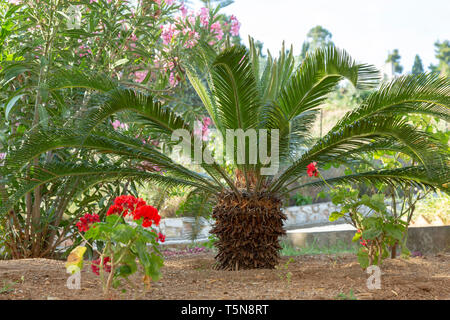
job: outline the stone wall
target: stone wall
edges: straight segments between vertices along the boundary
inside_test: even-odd
[[[284,211],[288,218],[285,222],[284,226],[287,230],[299,228],[304,227],[310,227],[323,225],[327,224],[331,224],[328,219],[330,214],[339,208],[331,202],[326,202],[324,203],[320,203],[308,205],[300,206],[294,206],[285,208]],[[338,221],[334,224],[344,223],[344,220]]]

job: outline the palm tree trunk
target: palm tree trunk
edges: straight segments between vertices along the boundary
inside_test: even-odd
[[[216,257],[218,263],[217,268],[227,270],[267,268],[272,269],[279,263],[279,251],[281,247],[279,243],[279,237],[286,234],[283,228],[283,222],[287,217],[281,210],[281,202],[278,198],[264,194],[250,194],[245,192],[241,193],[240,200],[232,191],[228,191],[221,194],[218,198],[218,203],[213,210],[213,217],[216,221],[211,233],[215,234],[219,239],[216,245],[219,251]]]

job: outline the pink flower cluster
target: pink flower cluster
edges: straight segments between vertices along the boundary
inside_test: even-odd
[[[216,38],[219,42],[223,37],[224,33],[219,22],[216,22],[211,25],[211,32],[213,32],[216,36]]]
[[[78,49],[75,50],[75,53],[79,55],[80,58],[89,55],[87,54],[91,54],[92,56],[92,52],[90,48],[86,45],[83,44],[79,46]]]
[[[200,10],[200,11],[199,15],[198,15],[200,19],[200,23],[203,27],[207,27],[209,24],[209,19],[210,15],[209,13],[209,9],[205,7],[202,7]]]
[[[161,31],[162,29],[161,37],[163,40],[163,44],[166,45],[170,44],[173,38],[177,35],[179,31],[177,29],[175,24],[171,23],[167,23],[165,24],[160,26]]]
[[[199,121],[196,122],[194,130],[194,135],[195,135],[202,138],[203,141],[207,141],[209,137],[210,130],[209,129],[210,124],[211,126],[212,120],[208,117],[204,117],[201,122]]]
[[[186,28],[184,29],[183,30],[183,34],[188,34],[189,37],[184,46],[186,49],[193,48],[196,44],[197,46],[198,41],[200,38],[200,37],[199,33],[193,30],[188,29],[190,28]]]
[[[129,130],[127,129],[129,128],[127,124],[123,123],[122,124],[119,120],[115,120],[115,121],[111,123],[114,129],[116,130],[120,128],[125,130]]]
[[[241,24],[240,23],[234,15],[231,15],[230,19],[231,21],[231,29],[230,31],[231,35],[236,36],[238,37]]]
[[[144,81],[148,73],[148,71],[136,71],[135,73],[134,71],[135,80],[136,82],[141,83]]]

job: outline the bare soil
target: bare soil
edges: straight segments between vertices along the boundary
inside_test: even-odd
[[[305,255],[293,257],[294,261],[287,264],[289,257],[283,257],[278,269],[272,270],[267,269],[234,271],[220,271],[212,269],[215,262],[213,252],[167,257],[162,272],[162,278],[157,282],[153,282],[148,290],[142,290],[142,276],[133,276],[132,280],[141,289],[133,289],[128,285],[124,286],[128,291],[115,290],[113,299],[185,299],[190,300],[215,299],[336,299],[339,294],[349,295],[350,289],[356,299],[382,299],[386,300],[409,299],[440,299],[450,300],[450,254],[429,255],[405,259],[386,260],[381,268],[381,289],[368,290],[366,283],[370,275],[360,268],[354,254],[316,255]],[[42,299],[46,300],[63,299],[103,299],[99,278],[91,270],[89,262],[85,263],[81,276],[81,290],[71,290],[66,287],[67,275],[63,261],[43,259],[0,260],[0,299]],[[289,281],[288,271],[291,275]]]

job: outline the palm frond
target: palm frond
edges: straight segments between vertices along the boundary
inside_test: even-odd
[[[88,133],[110,116],[121,111],[130,110],[137,113],[141,118],[146,120],[148,125],[154,130],[170,136],[174,130],[181,129],[189,130],[189,127],[182,118],[168,108],[163,107],[160,102],[154,100],[152,96],[129,89],[124,89],[118,88],[108,93],[108,97],[104,104],[87,115],[86,119],[81,126],[82,131]]]
[[[257,127],[257,113],[259,106],[259,94],[247,51],[244,47],[232,47],[219,55],[211,66],[212,92],[215,98],[215,103],[221,127],[217,127],[224,135],[226,129],[241,129],[245,130]]]
[[[342,79],[347,79],[356,87],[361,89],[372,88],[377,85],[379,77],[379,72],[373,66],[364,64],[357,64],[344,50],[340,50],[331,45],[322,49],[318,49],[313,53],[307,56],[289,82],[277,98],[277,105],[282,111],[288,121],[305,111],[317,107],[327,98],[327,94],[331,92]]]
[[[283,172],[274,184],[272,191],[278,190],[288,181],[296,180],[298,176],[306,174],[306,165],[314,161],[321,163],[331,162],[352,151],[380,140],[385,141],[386,138],[394,139],[398,143],[409,149],[426,168],[430,162],[439,162],[442,164],[448,157],[445,146],[443,146],[435,139],[428,134],[417,129],[410,125],[400,118],[372,117],[372,118],[361,120],[349,125],[341,127],[339,131],[330,132],[319,141],[288,168]],[[430,168],[429,175],[434,174]]]
[[[196,180],[212,187],[213,181],[198,173],[190,170],[174,162],[167,156],[156,149],[152,145],[144,143],[137,138],[131,137],[106,127],[102,128],[98,127],[96,131],[88,135],[82,132],[77,128],[42,128],[38,127],[32,133],[29,138],[24,141],[19,149],[11,151],[5,162],[5,166],[12,171],[18,171],[26,164],[38,156],[48,151],[63,148],[74,148],[88,150],[93,150],[100,153],[112,155],[125,156],[131,159],[151,162],[153,164],[157,165],[162,169],[169,171],[173,175]]]
[[[437,165],[431,168],[437,173],[431,177],[428,173],[428,168],[421,166],[411,166],[390,170],[377,170],[361,173],[353,174],[326,179],[327,184],[356,183],[366,183],[370,184],[383,183],[394,185],[400,185],[412,187],[424,188],[424,187],[433,189],[438,188],[450,194],[450,188],[449,184],[450,180],[450,174],[448,168],[449,162],[447,166]],[[315,181],[303,184],[288,191],[290,192],[294,190],[312,186],[319,187],[323,187],[326,185],[324,181],[320,180],[315,180]]]
[[[27,181],[20,186],[13,195],[10,196],[6,204],[0,209],[0,213],[4,213],[10,209],[15,203],[27,193],[39,186],[72,176],[83,177],[87,177],[91,179],[91,184],[106,181],[110,181],[128,179],[143,181],[150,181],[162,187],[168,187],[183,186],[194,187],[214,192],[218,192],[214,189],[210,189],[206,186],[193,181],[181,179],[167,175],[164,175],[131,168],[126,168],[113,165],[99,165],[85,162],[81,163],[68,163],[55,162],[40,166],[32,166],[30,170],[31,174]]]
[[[382,85],[378,90],[374,92],[357,108],[347,113],[336,125],[332,130],[337,130],[342,126],[352,123],[356,121],[376,115],[395,116],[402,114],[424,114],[450,121],[450,80],[439,76],[435,74],[421,74],[419,75],[410,75],[402,76]]]

